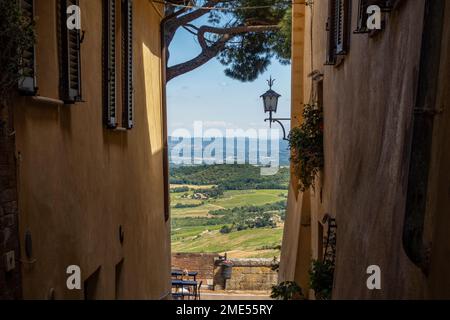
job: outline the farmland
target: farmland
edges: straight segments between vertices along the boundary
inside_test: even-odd
[[[279,255],[282,235],[285,206],[287,195],[287,185],[286,172],[279,173],[270,180],[265,177],[260,177],[255,167],[237,166],[203,166],[199,167],[188,167],[184,176],[182,168],[178,168],[175,175],[171,172],[171,193],[172,235],[172,252],[201,253],[209,252],[222,253],[227,252],[230,257],[259,257],[272,258]],[[238,179],[244,179],[241,184]],[[268,186],[273,188],[263,189]]]

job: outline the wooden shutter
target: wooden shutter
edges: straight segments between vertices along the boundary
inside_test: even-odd
[[[35,58],[35,48],[34,44],[30,44],[30,46],[24,49],[21,56],[20,70],[19,71],[20,76],[18,86],[20,93],[26,95],[35,95],[37,91],[36,84],[35,65],[36,67]],[[22,14],[31,24],[34,20],[34,0],[20,0],[19,3]]]
[[[133,11],[132,0],[122,0],[122,65],[123,69],[122,72],[123,104],[122,102],[123,110],[123,126],[128,129],[132,129],[134,125],[133,95]]]
[[[104,52],[103,56],[104,64],[104,106],[105,124],[107,128],[113,129],[117,128],[116,103],[116,24],[116,7],[115,0],[104,0]]]
[[[328,18],[326,27],[327,35],[327,50],[326,65],[333,65],[336,63],[335,48],[335,34],[334,30],[335,20],[335,0],[327,0],[329,1]]]
[[[335,51],[336,55],[342,55],[347,53],[348,49],[349,35],[348,36],[349,14],[349,0],[335,0],[335,8],[334,6],[335,12],[334,29],[335,47]]]
[[[79,6],[79,0],[58,0],[59,4],[60,28],[60,57],[61,61],[60,66],[60,87],[62,100],[66,103],[73,103],[81,100],[82,96],[81,87],[81,41],[80,30],[69,30],[67,27],[67,18],[68,20],[67,8],[72,5],[76,5]]]
[[[357,25],[357,29],[353,32],[356,33],[369,33],[369,31],[367,27],[367,22],[368,18],[367,9],[369,5],[369,1],[367,0],[359,0],[358,17]]]
[[[397,0],[365,0],[368,2],[368,6],[373,5],[378,5],[383,12],[388,12],[392,10]]]

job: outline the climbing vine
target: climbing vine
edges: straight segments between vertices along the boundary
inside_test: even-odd
[[[310,288],[314,290],[316,299],[321,300],[331,300],[334,277],[336,250],[336,224],[334,218],[329,218],[328,223],[328,232],[325,244],[326,245],[324,254],[322,260],[313,260],[309,274],[310,282]]]
[[[20,71],[22,68],[22,60],[23,52],[35,41],[34,26],[34,22],[28,18],[23,16],[17,1],[5,0],[0,0],[0,86],[0,106],[4,107],[18,83],[20,76]]]
[[[295,171],[295,173],[299,180],[299,187],[302,192],[314,186],[315,177],[324,165],[323,136],[323,111],[320,105],[314,104],[305,104],[303,112],[303,122],[300,127],[293,128],[290,133],[289,138],[289,143],[291,151],[291,162]]]

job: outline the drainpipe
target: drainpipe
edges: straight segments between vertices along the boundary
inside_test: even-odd
[[[167,82],[166,69],[168,56],[166,43],[165,38],[165,25],[166,21],[171,17],[166,15],[161,21],[160,26],[161,47],[162,80],[162,104],[163,138],[163,165],[164,187],[164,215],[166,223],[170,218],[170,199],[169,195],[170,190],[169,181],[169,171],[168,138],[167,111],[167,99],[166,86]]]
[[[403,248],[409,259],[427,275],[429,270],[429,255],[430,245],[424,242],[423,238],[427,203],[429,174],[432,149],[432,139],[434,123],[434,117],[437,113],[436,101],[441,52],[441,46],[443,31],[445,0],[427,0],[425,4],[425,10],[419,75],[415,108],[413,118],[413,130],[412,134],[409,175],[408,179],[406,208],[403,231]]]

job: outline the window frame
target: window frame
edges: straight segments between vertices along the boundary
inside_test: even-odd
[[[384,13],[388,13],[397,8],[402,1],[400,0],[359,0],[358,7],[358,12],[357,29],[352,33],[359,34],[371,34],[381,30],[371,30],[367,29],[367,25],[366,23],[369,17],[367,13],[367,8],[372,5],[376,5],[380,6],[381,12]],[[382,21],[382,31],[385,25]]]
[[[326,65],[335,65],[337,62],[337,57],[347,55],[350,48],[350,36],[351,14],[351,0],[329,0],[329,9],[328,18],[326,26],[326,30],[328,35],[327,44]]]
[[[104,123],[107,129],[115,130],[120,129],[131,130],[134,126],[134,97],[133,72],[133,0],[103,0],[103,44],[103,55],[104,119]],[[121,93],[121,99],[117,97],[119,92]],[[120,51],[118,52],[118,45],[120,45]],[[121,121],[119,121],[119,115],[121,115]],[[120,22],[116,20],[120,17]]]

